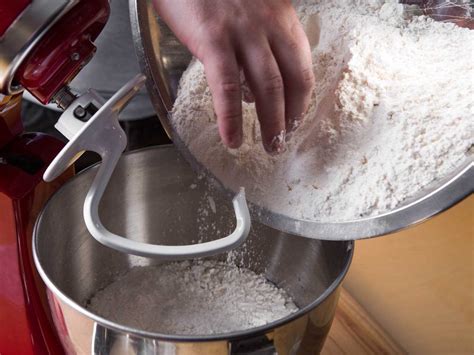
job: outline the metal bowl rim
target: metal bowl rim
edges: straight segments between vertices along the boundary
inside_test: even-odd
[[[340,285],[347,273],[353,257],[354,251],[354,241],[330,241],[336,243],[343,243],[347,245],[347,250],[345,263],[343,269],[330,285],[317,299],[290,315],[265,325],[240,331],[219,334],[207,335],[169,335],[161,333],[144,331],[126,326],[113,322],[94,314],[83,307],[70,298],[57,287],[49,277],[43,268],[39,259],[39,239],[38,235],[40,226],[44,217],[44,214],[56,194],[77,178],[95,168],[101,163],[99,162],[80,172],[65,183],[50,197],[37,218],[33,231],[33,257],[37,270],[48,289],[52,293],[69,306],[86,317],[106,327],[120,332],[127,333],[137,336],[172,342],[195,342],[216,341],[233,340],[265,333],[288,323],[303,316],[308,313],[319,305],[331,295]],[[149,147],[124,153],[124,155],[131,155],[150,150],[171,148],[174,145],[164,145],[160,146]]]

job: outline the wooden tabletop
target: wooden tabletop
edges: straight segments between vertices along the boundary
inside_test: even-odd
[[[398,344],[386,332],[354,299],[346,290],[342,289],[334,321],[322,352],[323,355],[357,354],[406,354],[407,352]]]
[[[451,209],[420,225],[389,236],[356,242],[354,258],[344,284],[346,290],[378,324],[410,354],[470,355],[474,352],[474,197],[473,195]]]

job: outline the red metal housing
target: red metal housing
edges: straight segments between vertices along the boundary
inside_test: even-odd
[[[3,1],[0,8],[0,37],[3,36],[6,31],[15,20],[31,2],[31,0],[15,0],[13,1]]]
[[[108,0],[82,0],[57,21],[31,52],[15,74],[15,81],[19,83],[40,101],[44,104],[48,103],[52,98],[63,86],[68,84],[93,55],[96,49],[93,43],[105,25],[109,15],[110,9]]]

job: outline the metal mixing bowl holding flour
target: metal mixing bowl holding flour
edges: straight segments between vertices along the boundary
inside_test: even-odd
[[[436,180],[421,190],[414,196],[405,200],[394,210],[370,217],[365,217],[349,221],[329,223],[297,218],[277,213],[249,201],[249,206],[252,212],[252,219],[285,232],[310,238],[336,240],[353,240],[374,237],[388,234],[424,221],[444,211],[460,201],[473,192],[474,171],[472,158],[468,158],[443,178]],[[139,63],[147,77],[147,87],[155,109],[163,126],[180,152],[196,170],[214,176],[193,155],[174,128],[169,119],[177,94],[179,82],[192,57],[185,47],[177,39],[167,26],[156,14],[150,1],[142,1],[130,0],[130,10],[132,26]],[[229,187],[222,186],[224,190]]]
[[[98,167],[95,166],[79,174],[63,186],[49,201],[38,219],[34,233],[34,257],[37,268],[46,286],[55,326],[67,353],[120,354],[271,354],[301,354],[318,353],[329,330],[337,304],[339,286],[349,267],[353,252],[353,241],[332,242],[303,238],[278,231],[258,223],[253,223],[250,235],[245,245],[232,252],[236,263],[264,276],[290,295],[300,310],[286,317],[260,327],[229,333],[197,336],[155,333],[113,322],[86,309],[87,302],[97,292],[134,267],[160,264],[157,260],[122,253],[98,243],[87,231],[82,214],[84,199]],[[196,175],[185,161],[172,146],[163,146],[128,153],[121,158],[100,205],[100,213],[105,225],[114,232],[127,235],[130,239],[162,244],[187,244],[218,238],[233,229],[235,221],[232,205],[227,198],[210,187],[207,180]]]

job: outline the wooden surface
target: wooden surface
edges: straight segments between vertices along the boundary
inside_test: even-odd
[[[341,293],[335,318],[321,355],[352,354],[354,355],[363,354],[404,354],[406,353],[380,326],[353,298],[348,292],[343,289]]]
[[[344,286],[350,293],[396,342],[411,354],[474,354],[474,197],[472,196],[459,205],[423,224],[391,236],[356,242],[354,260],[345,281]]]

